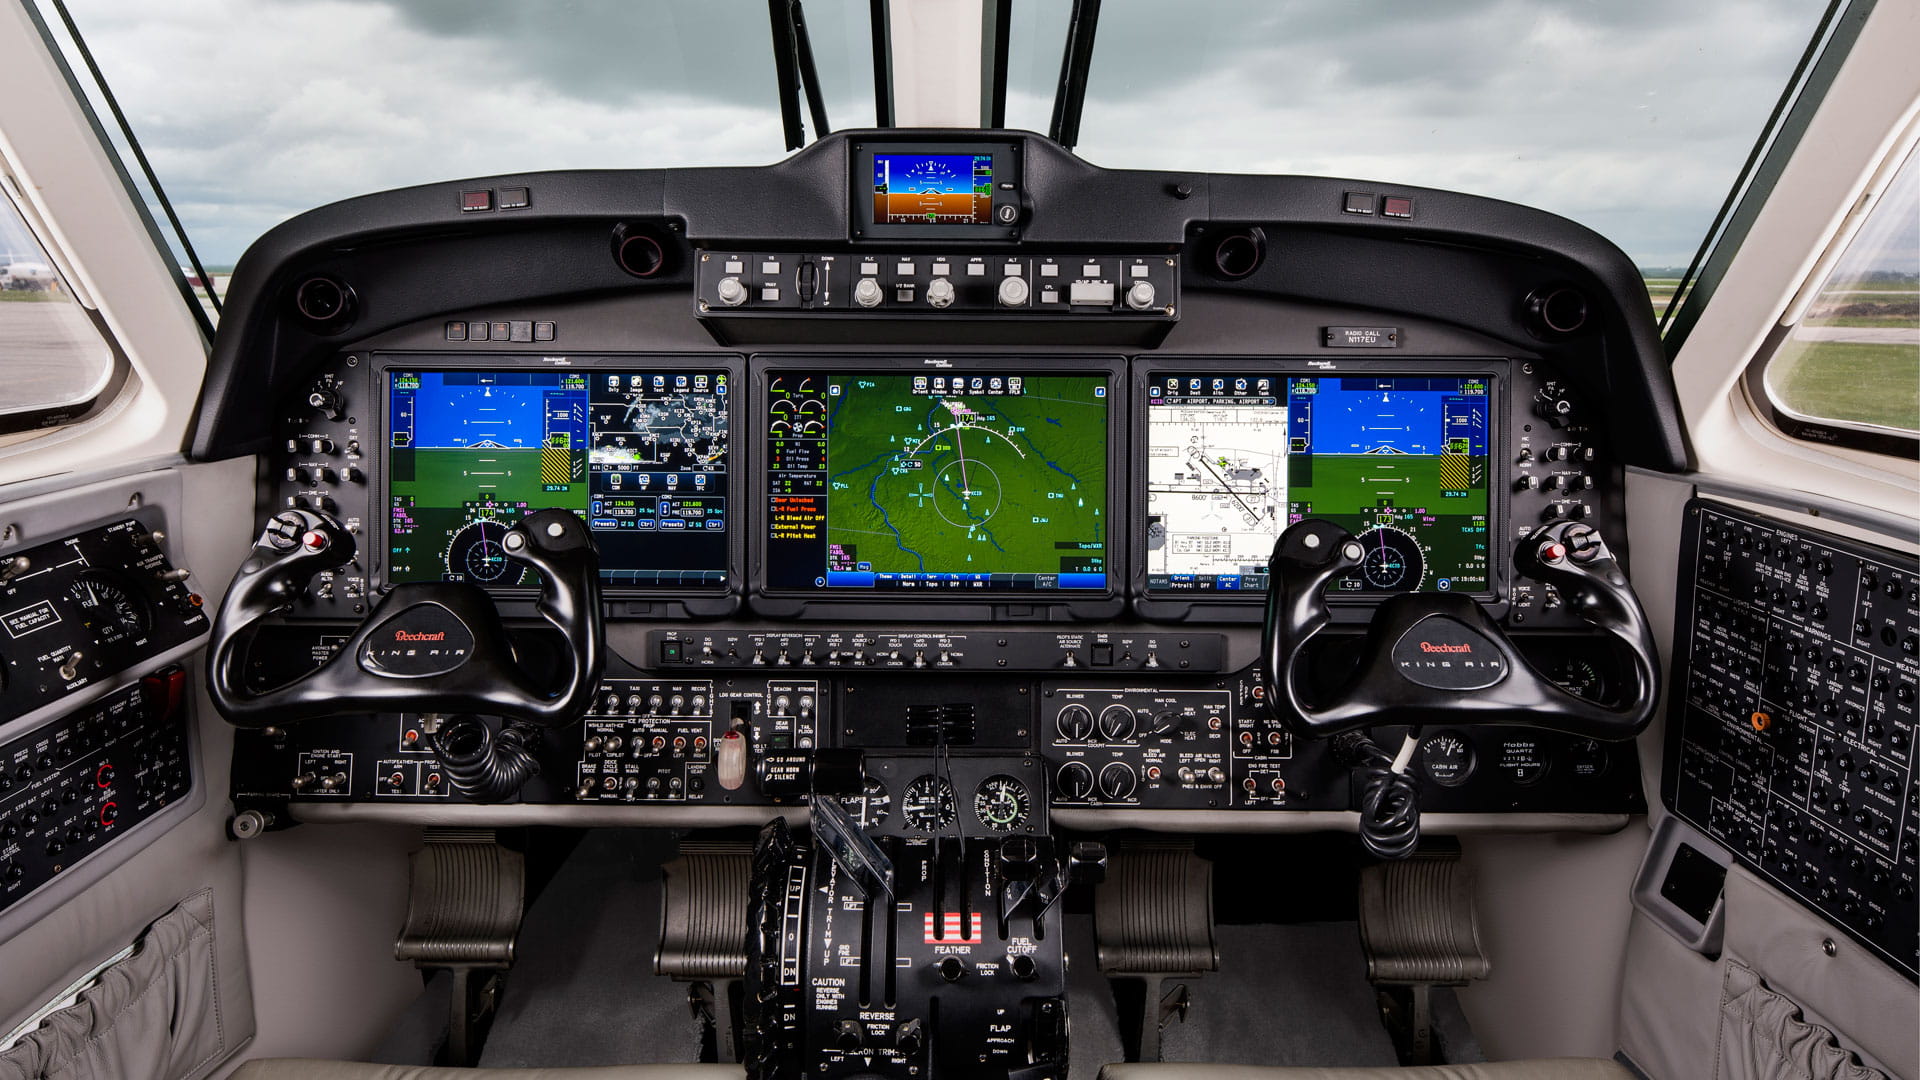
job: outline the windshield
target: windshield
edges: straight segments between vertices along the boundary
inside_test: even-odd
[[[196,252],[212,272],[229,268],[252,241],[278,222],[327,202],[394,187],[498,173],[574,168],[625,168],[770,163],[786,156],[766,0],[541,0],[200,0],[178,5],[138,0],[87,0],[70,5],[73,20],[142,145]],[[836,128],[872,126],[875,113],[869,7],[863,3],[815,3],[805,20],[830,123]],[[39,0],[50,26],[61,24],[46,0]]]
[[[1234,0],[1104,0],[1099,11],[1076,153],[1107,167],[1330,175],[1458,190],[1540,207],[1588,225],[1621,246],[1644,271],[1654,303],[1663,306],[1706,234],[1826,11],[1818,0],[1372,0],[1365,2]],[[318,204],[385,188],[495,173],[569,168],[771,163],[786,155],[768,7],[762,0],[576,0],[532,4],[510,0],[198,0],[190,4],[85,0],[72,15],[199,255],[216,277],[267,227]],[[871,4],[857,0],[813,0],[804,18],[831,128],[872,126],[875,116]],[[1005,126],[1048,131],[1073,5],[1064,0],[1010,4]]]
[[[1325,175],[1406,183],[1496,197],[1561,214],[1604,234],[1640,265],[1659,304],[1700,245],[1827,7],[1817,0],[1449,0],[1378,0],[1362,3],[1184,0],[1175,19],[1161,0],[1106,0],[1100,6],[1077,154],[1108,167]],[[1039,22],[1052,36],[1053,65],[1009,63],[1008,124],[1048,130],[1067,21],[1064,13]]]

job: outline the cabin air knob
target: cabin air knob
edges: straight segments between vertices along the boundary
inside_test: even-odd
[[[927,302],[936,309],[943,309],[951,305],[955,298],[955,288],[949,279],[943,277],[933,279],[928,285],[926,291]]]
[[[883,290],[877,279],[867,277],[859,280],[855,285],[853,293],[855,303],[864,308],[872,308],[878,306],[883,298]]]
[[[725,306],[739,306],[747,299],[747,290],[738,277],[729,276],[721,279],[716,285],[716,298]]]

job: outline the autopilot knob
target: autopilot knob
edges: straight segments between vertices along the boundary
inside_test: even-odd
[[[728,276],[721,279],[716,286],[716,297],[722,305],[732,307],[741,305],[747,298],[747,289],[738,277]]]
[[[854,303],[863,308],[874,308],[880,304],[884,295],[883,289],[878,280],[871,277],[863,277],[855,285],[853,291]]]
[[[956,297],[956,290],[950,279],[939,277],[929,282],[925,294],[928,304],[937,309],[943,309],[951,306]]]
[[[1031,289],[1024,277],[1010,277],[1002,279],[997,291],[998,302],[1004,307],[1022,307],[1027,305],[1031,296]]]
[[[1142,280],[1134,283],[1129,287],[1125,295],[1125,300],[1129,308],[1136,310],[1144,310],[1154,305],[1157,295],[1154,285],[1149,281]]]

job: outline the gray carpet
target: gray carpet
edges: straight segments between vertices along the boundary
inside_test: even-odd
[[[1184,1023],[1171,1022],[1162,1035],[1164,1061],[1237,1063],[1276,1066],[1391,1066],[1398,1063],[1390,1039],[1379,1021],[1354,922],[1285,925],[1221,925],[1216,930],[1222,970],[1192,981],[1193,1004]]]
[[[633,1063],[685,1063],[699,1060],[699,1029],[688,1008],[686,984],[653,974],[653,955],[660,931],[659,865],[674,856],[675,840],[667,833],[602,829],[590,831],[526,915],[516,952],[516,961],[479,1064],[489,1067],[591,1066]]]
[[[1096,941],[1092,915],[1068,915],[1065,921],[1067,933],[1069,1040],[1069,1077],[1093,1079],[1102,1065],[1122,1061],[1123,1048],[1117,1022],[1117,1013],[1108,981],[1098,970]]]

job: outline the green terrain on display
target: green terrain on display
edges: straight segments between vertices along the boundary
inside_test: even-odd
[[[1024,377],[1020,393],[945,395],[916,392],[909,377],[837,377],[828,415],[828,544],[833,568],[888,573],[1026,573],[1103,572],[1106,542],[1107,402],[1103,377]]]

